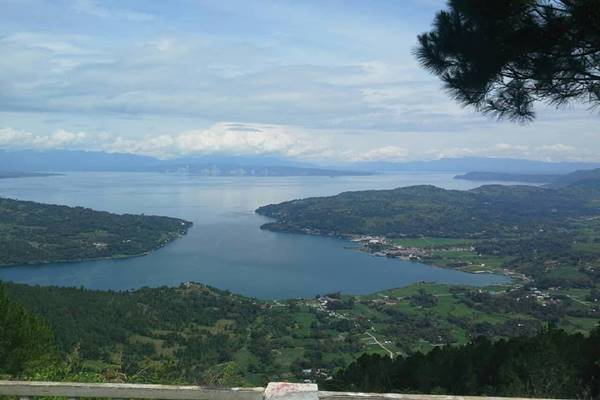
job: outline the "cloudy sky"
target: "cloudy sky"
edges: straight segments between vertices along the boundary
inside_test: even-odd
[[[335,0],[296,1],[178,0],[169,1],[19,0],[0,0],[0,149],[78,149],[129,152],[166,157],[200,154],[266,154],[319,162],[369,160],[396,161],[461,156],[505,156],[549,160],[600,160],[600,114],[580,106],[558,111],[541,105],[535,122],[524,126],[491,120],[454,104],[445,94],[438,80],[420,69],[411,53],[416,43],[416,35],[428,29],[435,12],[444,6],[444,0],[339,1]]]

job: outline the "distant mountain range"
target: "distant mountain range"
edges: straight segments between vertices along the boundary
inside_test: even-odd
[[[0,151],[0,170],[5,171],[39,172],[58,171],[144,171],[159,165],[161,161],[155,158],[151,157],[129,154],[97,152],[53,150],[54,151],[41,151],[26,150],[22,151]]]
[[[43,152],[26,150],[13,152],[5,151],[0,151],[0,171],[18,171],[22,174],[32,172],[95,171],[152,172],[177,173],[206,176],[355,176],[369,175],[373,172],[346,169],[340,169],[320,168],[309,164],[271,157],[261,157],[243,156],[237,157],[225,156],[189,157],[170,160],[161,160],[156,158],[131,154],[78,151],[47,151]]]
[[[213,176],[323,176],[364,175],[376,173],[411,172],[453,172],[486,171],[486,173],[559,175],[581,170],[600,168],[600,163],[578,162],[549,162],[504,158],[488,158],[478,157],[448,158],[430,161],[396,162],[374,162],[340,163],[324,166],[282,157],[260,155],[238,156],[215,155],[203,156],[191,156],[165,160],[135,154],[61,150],[41,151],[28,150],[16,151],[0,150],[0,171],[41,172],[86,171],[162,172],[174,172]]]

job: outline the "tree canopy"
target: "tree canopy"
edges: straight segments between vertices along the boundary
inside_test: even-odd
[[[597,360],[600,355],[600,328],[595,328],[588,337],[578,334],[569,334],[552,326],[531,337],[522,336],[493,342],[484,337],[478,337],[466,345],[438,347],[427,354],[416,353],[394,359],[375,354],[363,355],[347,367],[338,371],[333,380],[322,383],[326,390],[347,390],[373,392],[386,392],[535,397],[562,398],[585,398],[596,399],[600,394],[600,365]]]
[[[498,117],[523,122],[534,119],[533,103],[539,101],[558,106],[580,101],[593,107],[600,105],[600,0],[449,0],[447,9],[436,13],[432,30],[418,36],[419,44],[415,53],[422,66],[441,78],[449,92],[458,102],[475,107],[478,111]]]
[[[5,374],[16,375],[33,372],[48,365],[57,360],[57,353],[52,332],[49,326],[41,319],[22,306],[9,300],[5,294],[4,287],[0,284],[0,376]]]

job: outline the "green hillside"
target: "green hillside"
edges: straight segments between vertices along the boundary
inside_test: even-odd
[[[525,186],[488,185],[468,191],[447,190],[431,186],[415,186],[390,190],[347,192],[336,196],[295,200],[258,208],[256,213],[276,219],[275,222],[266,223],[263,228],[268,230],[338,235],[364,234],[397,237],[422,235],[444,237],[490,237],[518,232],[532,232],[560,226],[565,219],[593,215],[599,210],[591,204],[587,196],[575,195],[568,191]]]
[[[62,206],[0,198],[0,266],[45,263],[113,257],[122,257],[140,255],[155,249],[186,233],[192,223],[179,219],[166,217],[124,214],[120,215],[83,208]]]

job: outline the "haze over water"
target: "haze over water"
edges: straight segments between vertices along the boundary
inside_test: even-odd
[[[445,188],[468,189],[481,184],[452,179],[455,174],[433,174],[415,173],[354,177],[290,177],[248,178],[186,176],[154,173],[68,173],[62,176],[0,180],[0,196],[41,202],[85,207],[119,213],[140,213],[178,217],[192,221],[194,225],[186,236],[147,256],[127,259],[0,268],[0,279],[38,285],[80,286],[96,289],[131,289],[146,286],[177,285],[186,281],[199,282],[237,293],[262,298],[280,298],[309,297],[317,294],[338,291],[355,294],[364,294],[422,281],[477,285],[506,282],[508,278],[487,274],[471,274],[443,269],[406,261],[376,257],[349,248],[350,242],[337,239],[269,232],[258,229],[267,219],[255,214],[253,210],[262,205],[298,198],[331,195],[350,190],[385,189],[418,184],[432,184]]]

